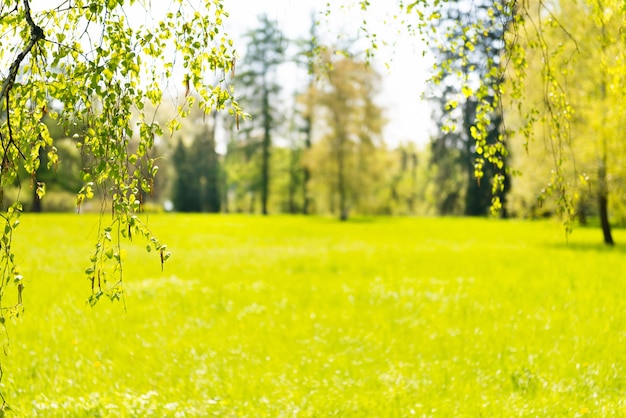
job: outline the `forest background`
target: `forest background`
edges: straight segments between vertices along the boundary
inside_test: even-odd
[[[243,29],[231,21],[239,35],[237,70],[232,72],[236,98],[248,116],[240,121],[227,114],[207,113],[197,108],[176,133],[159,137],[150,153],[160,168],[150,193],[142,197],[143,210],[179,212],[329,214],[345,219],[352,215],[490,215],[494,192],[502,202],[496,216],[533,218],[560,215],[562,206],[554,177],[567,169],[573,215],[584,224],[606,211],[610,224],[626,224],[626,200],[620,162],[626,150],[613,132],[594,134],[594,125],[616,130],[621,116],[611,114],[611,88],[615,83],[606,67],[595,65],[598,39],[606,33],[619,35],[618,20],[607,11],[606,21],[584,20],[593,11],[576,1],[558,9],[550,16],[539,16],[549,24],[542,34],[544,42],[562,46],[552,57],[563,85],[581,85],[570,96],[572,142],[556,155],[546,123],[534,125],[532,135],[512,129],[521,118],[521,107],[503,98],[491,114],[486,142],[495,144],[504,137],[508,148],[498,164],[485,164],[475,136],[478,101],[466,91],[473,80],[488,78],[492,65],[508,55],[502,37],[511,23],[505,8],[494,7],[495,1],[450,1],[441,7],[441,13],[423,39],[397,21],[393,27],[414,39],[415,79],[423,85],[422,97],[414,90],[416,80],[407,81],[408,91],[390,91],[385,80],[407,74],[394,68],[394,48],[389,33],[376,29],[399,17],[386,13],[372,24],[372,11],[358,19],[359,6],[333,11],[310,11],[307,32],[296,38],[283,33],[284,24],[267,14],[258,15],[253,27]],[[45,149],[41,149],[37,181],[46,184],[46,198],[40,201],[28,175],[21,176],[22,184],[6,192],[5,206],[19,198],[30,211],[76,211],[75,194],[83,187],[81,152],[74,146],[80,135],[60,128],[50,119],[46,121],[62,164],[47,164]],[[535,119],[545,122],[550,109],[541,109],[542,94],[530,87],[546,84],[546,75],[538,70],[543,58],[530,38],[525,45],[529,70],[526,79],[526,106],[533,109]],[[163,103],[156,114],[164,126],[175,112],[177,103],[190,95],[189,82],[184,77],[169,88],[171,101]],[[469,51],[448,42],[479,24],[486,28]],[[390,107],[389,95],[420,104],[397,115],[402,106]],[[490,80],[493,96],[507,88],[506,78]],[[100,210],[99,200],[83,205],[81,211]],[[617,48],[622,39],[607,37],[610,47]],[[594,97],[596,91],[607,91],[604,97]],[[528,138],[537,143],[528,149]],[[398,125],[406,136],[398,137]],[[407,53],[399,47],[395,54]]]

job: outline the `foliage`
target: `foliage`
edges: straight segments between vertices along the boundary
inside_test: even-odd
[[[229,137],[227,141],[227,149],[224,158],[224,169],[225,211],[239,213],[245,212],[250,213],[256,213],[258,195],[260,187],[259,182],[258,168],[260,165],[260,153],[257,152],[258,144],[236,139],[233,125],[229,132]]]
[[[27,215],[22,216],[23,233],[15,236],[15,247],[25,275],[38,285],[28,287],[28,314],[7,324],[12,337],[3,385],[17,416],[279,416],[288,415],[317,416],[410,416],[412,409],[417,416],[621,416],[624,412],[623,381],[626,365],[622,351],[626,336],[620,331],[626,318],[626,284],[620,274],[625,250],[620,246],[610,249],[597,244],[595,229],[576,229],[566,246],[560,224],[552,221],[530,222],[442,218],[357,218],[343,223],[324,217],[151,215],[148,222],[177,250],[166,272],[140,258],[144,248],[137,241],[127,246],[126,274],[136,279],[126,282],[127,312],[120,316],[120,305],[105,303],[90,311],[81,295],[80,266],[75,262],[91,245],[84,231],[95,231],[99,222],[98,215]],[[626,231],[616,230],[616,240],[625,242]]]
[[[429,162],[430,170],[430,181],[428,185],[426,198],[434,206],[436,215],[451,216],[461,216],[465,211],[465,201],[467,200],[468,186],[469,182],[477,180],[468,179],[464,167],[457,163],[464,160],[461,156],[461,150],[455,149],[448,149],[446,153],[441,153],[435,160],[432,156],[434,146],[431,146],[431,158]]]
[[[508,150],[501,138],[492,146],[487,141],[491,120],[489,115],[503,106],[519,111],[518,124],[507,126],[507,134],[515,133],[523,139],[526,150],[537,132],[541,132],[551,160],[552,168],[539,199],[539,206],[550,194],[556,197],[556,209],[564,220],[566,231],[571,232],[573,220],[582,201],[580,185],[595,177],[595,195],[605,243],[612,244],[609,207],[623,207],[622,198],[612,205],[611,190],[623,190],[621,174],[613,158],[623,154],[623,149],[612,145],[616,126],[620,126],[623,109],[624,62],[623,55],[625,7],[620,0],[530,1],[507,0],[486,5],[487,19],[480,19],[484,14],[476,13],[477,19],[468,29],[464,23],[456,23],[461,35],[444,41],[443,48],[461,56],[463,65],[471,65],[471,52],[481,46],[479,36],[488,34],[491,27],[507,27],[500,40],[504,47],[501,60],[486,60],[485,76],[479,80],[465,79],[460,88],[467,98],[475,98],[478,104],[473,135],[477,150],[483,150],[485,161],[478,160],[475,173],[479,179],[484,175],[485,162],[501,166]],[[400,4],[400,8],[417,19],[407,24],[410,30],[416,27],[422,35],[429,19],[436,27],[442,16],[441,11],[449,1],[428,2],[419,0]],[[572,155],[585,154],[589,143],[595,143],[594,163],[580,169]],[[495,176],[494,191],[505,187],[504,177]],[[444,64],[441,72],[432,78],[435,83],[440,82],[448,69]],[[506,89],[489,87],[504,79],[508,80]],[[482,2],[467,2],[464,7],[482,7]],[[585,142],[577,140],[579,133],[586,136]],[[493,207],[497,209],[502,204],[495,198]],[[359,2],[366,9],[370,2]],[[508,103],[501,103],[504,95]]]
[[[430,98],[435,107],[433,117],[437,124],[438,130],[431,142],[431,164],[437,165],[448,164],[458,165],[461,170],[464,191],[463,213],[467,215],[486,215],[494,202],[496,206],[505,204],[505,197],[508,190],[506,179],[506,158],[509,150],[504,147],[502,108],[498,106],[498,97],[503,78],[491,76],[493,68],[501,66],[501,60],[505,55],[503,37],[507,29],[509,16],[504,5],[504,1],[476,1],[470,3],[450,0],[440,7],[440,17],[430,23],[432,30],[431,35],[436,61],[434,65],[435,79]],[[485,158],[489,159],[491,155],[485,152],[486,147],[475,144],[477,140],[484,141],[488,149],[495,150],[499,156],[495,164],[485,165]],[[484,89],[481,100],[489,105],[490,110],[484,110],[473,92],[481,83]],[[443,183],[449,181],[449,176],[437,176]],[[458,189],[452,192],[457,199],[461,197]],[[454,168],[438,167],[443,171],[454,171]],[[446,213],[448,204],[442,204],[442,213]],[[443,201],[454,199],[452,195],[444,197]],[[479,125],[488,121],[483,127]],[[482,122],[476,118],[484,118]]]
[[[147,110],[146,105],[159,106],[175,67],[182,67],[187,99],[167,125],[171,132],[179,127],[178,119],[187,115],[194,101],[207,112],[232,105],[231,112],[239,114],[237,106],[231,99],[232,92],[225,82],[226,74],[234,68],[232,42],[221,31],[222,20],[226,15],[221,0],[201,1],[202,13],[191,4],[177,0],[160,17],[154,12],[155,19],[138,22],[132,16],[150,9],[148,3],[131,0],[90,1],[76,0],[32,8],[28,0],[10,1],[0,1],[0,31],[3,35],[0,62],[4,69],[0,94],[0,133],[2,168],[0,175],[0,190],[14,183],[21,169],[25,169],[39,198],[44,196],[47,186],[36,177],[41,163],[41,150],[45,151],[49,168],[60,163],[55,142],[43,118],[49,117],[67,133],[77,126],[84,127],[74,135],[84,163],[81,172],[83,185],[77,196],[78,209],[98,192],[102,199],[102,211],[111,211],[113,220],[101,224],[89,268],[85,272],[93,291],[90,301],[93,305],[102,295],[118,300],[122,295],[122,261],[121,238],[144,237],[163,263],[169,256],[166,247],[150,231],[140,218],[142,194],[152,192],[152,178],[158,169],[150,153],[156,138],[162,136],[164,129]],[[0,281],[0,296],[9,282],[16,282],[21,292],[21,277],[14,263],[11,241],[23,206],[16,201],[3,216],[5,225],[1,234],[3,266]],[[210,74],[222,74],[220,81],[212,85],[203,84]],[[137,147],[131,151],[128,144],[134,139]]]
[[[417,197],[417,179],[419,158],[414,144],[401,145],[394,154],[399,161],[397,173],[392,178],[390,187],[391,189],[391,198],[394,204],[394,213],[415,213],[415,209]]]
[[[520,107],[538,121],[537,128],[521,130],[531,138],[536,137],[547,145],[553,168],[549,184],[544,194],[555,191],[559,198],[558,207],[565,211],[566,221],[576,216],[582,217],[591,199],[596,200],[594,213],[600,216],[605,243],[609,244],[613,242],[609,221],[609,208],[617,216],[621,204],[624,175],[621,160],[625,150],[620,137],[623,123],[624,83],[624,39],[622,35],[624,20],[623,3],[618,1],[575,1],[559,4],[547,3],[545,13],[524,15],[524,28],[529,35],[520,44],[525,50],[524,62],[528,69],[524,74],[525,80],[523,84],[524,102]],[[537,85],[544,86],[541,94],[537,94]]]
[[[313,180],[326,190],[330,211],[338,213],[340,219],[346,220],[352,207],[356,207],[367,202],[370,193],[375,193],[376,177],[384,173],[384,167],[380,167],[376,154],[377,147],[382,146],[381,134],[385,121],[381,110],[374,101],[379,85],[379,76],[371,67],[355,58],[342,56],[338,58],[327,51],[323,63],[326,83],[317,90],[308,92],[312,95],[318,113],[317,122],[320,129],[320,139],[309,154],[308,165],[313,168]]]
[[[303,196],[300,192],[303,186],[303,180],[302,159],[303,153],[300,147],[292,142],[286,147],[274,147],[272,151],[272,157],[271,177],[273,180],[272,186],[275,205],[274,211],[293,214],[302,213],[303,201]],[[296,134],[290,132],[291,136]]]

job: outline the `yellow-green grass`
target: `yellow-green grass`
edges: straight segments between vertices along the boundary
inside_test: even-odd
[[[367,416],[397,417],[408,416],[626,416],[626,247],[603,248],[598,230],[577,229],[567,242],[559,223],[460,219],[373,218],[343,223],[328,218],[160,215],[147,218],[151,228],[174,252],[163,273],[157,254],[144,252],[145,243],[128,244],[124,276],[126,312],[121,304],[103,300],[93,309],[85,304],[91,288],[83,273],[94,245],[97,216],[24,215],[14,245],[26,283],[24,316],[8,323],[8,356],[2,358],[4,376],[1,386],[15,416],[172,416]],[[616,241],[626,243],[626,231],[615,231]]]

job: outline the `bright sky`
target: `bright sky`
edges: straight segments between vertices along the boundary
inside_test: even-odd
[[[313,12],[319,22],[318,36],[329,43],[339,38],[355,39],[359,33],[359,28],[365,20],[368,30],[377,36],[379,48],[372,63],[382,76],[383,84],[379,104],[384,108],[388,122],[385,132],[385,142],[393,147],[401,143],[413,142],[423,146],[428,142],[431,125],[431,116],[428,104],[421,99],[432,64],[428,57],[424,58],[422,54],[424,48],[418,36],[408,34],[396,17],[399,13],[396,0],[371,0],[368,12],[364,13],[355,4],[356,0],[224,0],[224,5],[230,16],[225,22],[226,32],[234,39],[240,58],[246,51],[243,34],[258,27],[258,16],[264,13],[277,24],[287,38],[294,39],[308,37]],[[307,74],[298,74],[293,70],[280,75],[286,90],[302,86],[302,78]],[[154,14],[158,15],[158,10],[165,9],[169,3],[162,0],[147,1]],[[44,0],[33,0],[33,8],[44,7]],[[137,8],[136,13],[144,13],[142,8]],[[354,5],[342,8],[342,3]],[[330,6],[331,14],[325,14]],[[363,40],[363,48],[368,44]]]
[[[311,19],[311,12],[315,12],[320,24],[318,31],[320,38],[333,40],[340,36],[355,38],[362,22],[366,19],[368,31],[376,34],[380,45],[373,64],[383,76],[383,85],[379,104],[386,109],[386,116],[389,122],[385,132],[385,141],[392,147],[409,141],[424,145],[428,140],[431,123],[429,106],[421,99],[432,62],[422,56],[423,46],[419,38],[408,34],[394,18],[399,12],[397,2],[389,0],[373,0],[367,14],[362,13],[358,7],[351,7],[341,10],[339,4],[351,1],[333,1],[331,14],[326,17],[327,1],[319,0],[225,0],[225,7],[231,15],[225,24],[227,33],[234,38],[241,57],[245,52],[245,44],[240,36],[258,26],[257,16],[264,13],[272,20],[276,21],[278,26],[288,38],[302,38],[308,36]],[[295,85],[298,81],[292,73],[291,82]],[[389,48],[381,46],[384,41],[388,42]],[[385,63],[389,63],[389,68],[385,68]]]

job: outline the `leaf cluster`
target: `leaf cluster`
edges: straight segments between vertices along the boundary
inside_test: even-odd
[[[77,210],[81,211],[88,200],[99,196],[102,214],[111,211],[111,222],[101,222],[95,249],[86,273],[93,291],[90,303],[94,303],[105,293],[112,299],[119,299],[122,291],[122,240],[140,237],[149,241],[147,249],[156,251],[162,264],[169,256],[167,249],[140,219],[144,197],[151,193],[158,167],[150,152],[156,140],[180,128],[180,119],[188,116],[191,108],[196,104],[207,113],[213,110],[226,110],[238,117],[241,113],[227,79],[234,70],[235,54],[232,42],[222,29],[223,20],[228,16],[220,0],[205,0],[191,3],[174,0],[161,16],[151,9],[150,2],[131,0],[85,0],[61,1],[32,10],[28,0],[0,2],[0,33],[4,34],[0,52],[0,63],[9,69],[2,74],[2,88],[0,96],[0,191],[16,182],[21,169],[28,173],[39,197],[45,197],[45,183],[35,176],[40,163],[40,150],[44,150],[49,168],[61,163],[44,117],[68,134],[72,132],[83,162],[81,177],[83,185],[77,192]],[[157,108],[167,95],[177,92],[169,83],[180,68],[183,72],[185,92],[175,113],[163,127],[149,109]],[[4,216],[6,227],[0,237],[6,250],[2,283],[9,282],[16,276],[10,244],[15,218],[22,208],[17,201]],[[134,21],[139,13],[154,17],[139,25]]]

